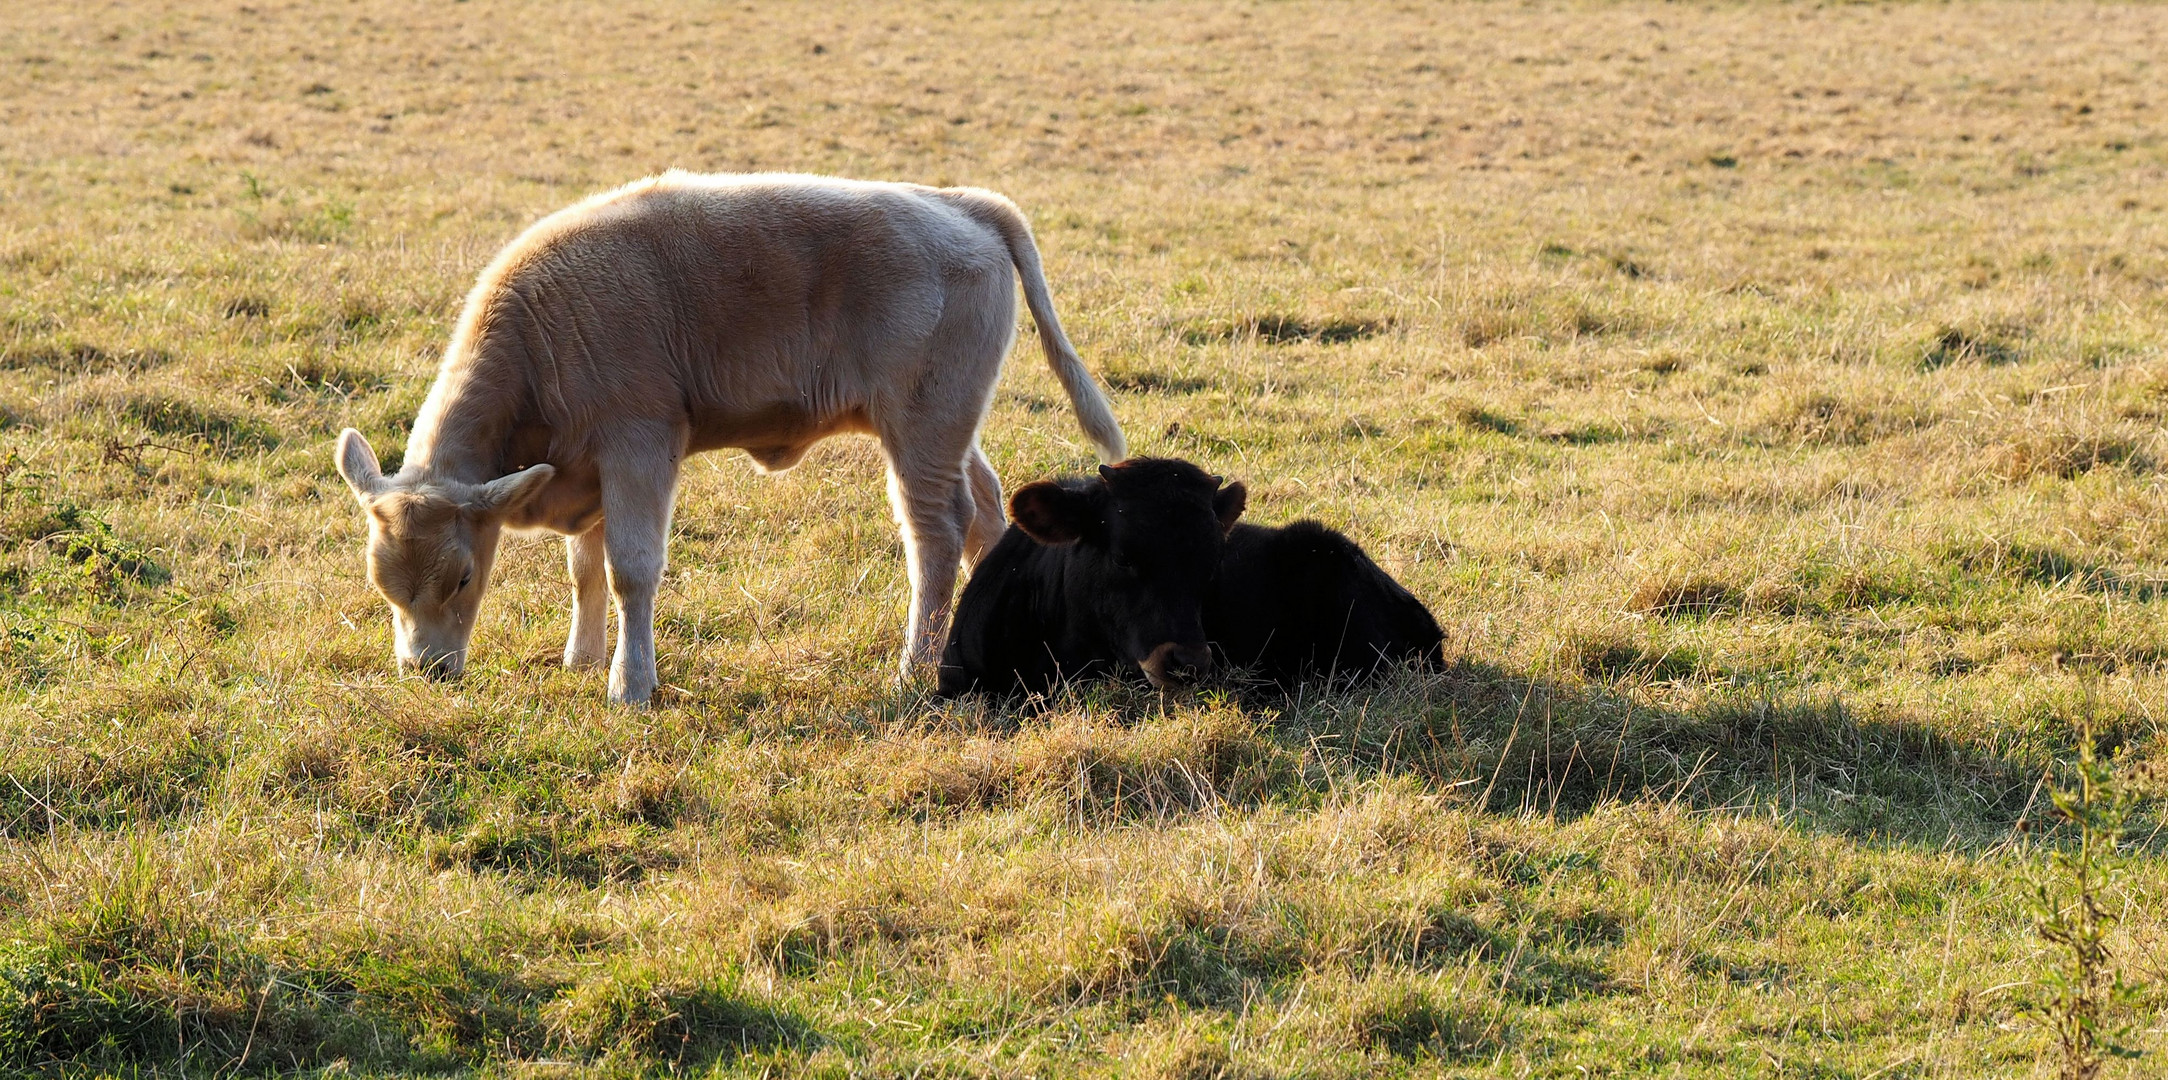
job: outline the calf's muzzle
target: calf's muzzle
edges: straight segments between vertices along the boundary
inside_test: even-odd
[[[425,653],[399,656],[399,666],[403,672],[413,672],[435,681],[453,681],[459,679],[463,671],[464,651],[432,654]]]
[[[1203,644],[1186,644],[1174,642],[1165,642],[1153,648],[1140,665],[1151,684],[1158,689],[1168,689],[1184,685],[1200,677],[1210,669],[1212,660],[1209,648]]]

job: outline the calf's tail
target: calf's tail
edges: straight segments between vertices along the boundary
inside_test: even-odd
[[[975,219],[995,229],[1002,236],[1021,279],[1027,307],[1035,323],[1048,364],[1068,395],[1083,430],[1103,461],[1111,464],[1127,457],[1125,439],[1108,402],[1063,331],[1052,304],[1043,275],[1040,258],[1028,223],[1019,209],[1004,196],[981,188],[944,189],[939,194],[953,201]]]

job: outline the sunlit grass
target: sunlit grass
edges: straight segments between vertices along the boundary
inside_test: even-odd
[[[2082,5],[969,6],[449,5],[375,1],[234,7],[10,5],[0,15],[0,920],[0,1070],[541,1069],[794,1075],[2045,1076],[2046,1035],[2018,1017],[2044,962],[2023,901],[2047,802],[2037,783],[2085,718],[2136,774],[2166,764],[2168,227],[2159,66],[2168,12]],[[466,680],[447,687],[394,678],[383,606],[360,575],[361,521],[329,461],[337,430],[361,427],[392,464],[472,276],[523,224],[582,195],[661,168],[797,170],[999,188],[1033,216],[1058,307],[1140,453],[1184,455],[1248,484],[1257,521],[1315,516],[1355,537],[1438,614],[1454,664],[1347,693],[1267,700],[1098,685],[1025,707],[938,702],[889,686],[908,586],[871,443],[837,439],[779,478],[720,453],[690,467],[660,611],[661,707],[608,709],[600,677],[557,668],[569,598],[557,545],[514,545],[498,566]],[[1010,487],[1092,460],[1027,337],[998,393],[985,445]],[[2144,997],[2141,1045],[2165,1053],[2160,847],[2145,839],[2114,946]]]

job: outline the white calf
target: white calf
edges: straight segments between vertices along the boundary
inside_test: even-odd
[[[1056,320],[1028,224],[1013,204],[994,192],[787,175],[697,175],[673,172],[591,198],[543,219],[510,244],[483,273],[467,301],[398,473],[386,477],[363,436],[349,428],[338,441],[338,467],[369,516],[368,575],[391,605],[399,664],[446,677],[459,674],[502,529],[545,529],[566,535],[575,593],[565,663],[596,666],[603,658],[605,571],[621,620],[609,691],[618,702],[645,703],[657,685],[652,622],[679,470],[686,454],[726,447],[744,448],[765,471],[790,468],[816,440],[845,431],[877,435],[888,462],[890,496],[903,533],[913,594],[903,672],[930,670],[943,643],[958,561],[981,557],[1005,527],[999,481],[976,441],[1015,328],[1014,273],[1020,281],[1044,351],[1097,452],[1109,462],[1126,456],[1120,427]]]

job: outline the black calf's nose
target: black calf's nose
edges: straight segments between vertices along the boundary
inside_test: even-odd
[[[1204,646],[1168,642],[1157,645],[1140,664],[1150,682],[1156,687],[1164,689],[1185,684],[1209,670],[1211,663],[1210,650]]]

